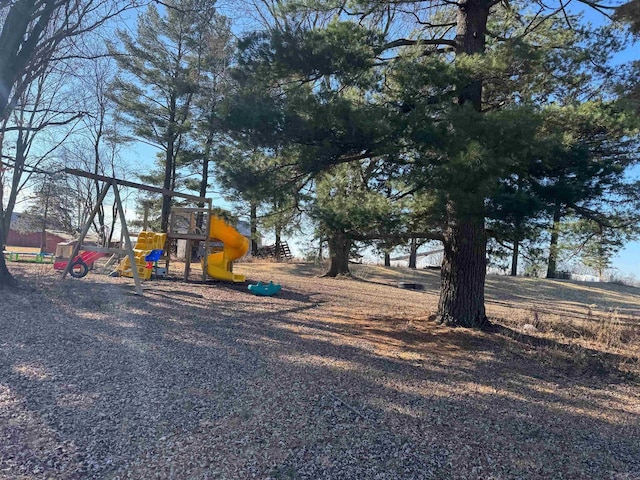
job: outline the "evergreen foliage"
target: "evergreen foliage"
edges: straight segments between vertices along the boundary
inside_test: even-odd
[[[166,4],[166,11],[162,12],[153,3],[138,19],[135,39],[125,31],[118,31],[118,37],[125,54],[121,55],[116,45],[111,45],[110,50],[125,74],[114,81],[112,97],[118,104],[134,136],[160,149],[162,153],[157,158],[158,170],[141,175],[142,180],[172,190],[182,187],[178,174],[179,169],[192,161],[194,156],[185,153],[194,120],[193,115],[194,105],[201,86],[207,60],[214,56],[207,54],[216,43],[219,27],[226,25],[216,12],[213,1],[207,0],[190,0],[186,2],[170,2]],[[163,196],[161,204],[160,227],[164,232],[167,228],[171,202],[170,197]],[[220,34],[227,35],[223,29]]]
[[[345,241],[355,225],[339,221],[358,217],[351,204],[326,194],[323,184],[346,187],[334,176],[338,165],[379,159],[397,172],[397,195],[428,199],[421,211],[446,244],[439,318],[446,324],[484,326],[483,290],[486,252],[485,219],[491,220],[492,232],[515,244],[542,227],[540,217],[557,217],[550,206],[553,191],[561,205],[585,216],[613,219],[611,208],[601,203],[617,190],[634,148],[636,131],[609,99],[620,86],[620,75],[607,65],[612,53],[624,46],[624,39],[611,27],[589,28],[580,17],[542,5],[530,6],[528,2],[492,3],[472,0],[438,8],[411,2],[404,6],[351,2],[349,14],[359,22],[348,21],[340,5],[324,4],[321,14],[314,3],[285,4],[276,28],[248,36],[242,43],[235,77],[241,88],[227,108],[227,126],[238,136],[262,148],[295,148],[297,155],[294,167],[299,174],[318,179],[316,217]],[[403,220],[405,228],[412,223],[409,211]],[[366,200],[357,206],[366,209]]]

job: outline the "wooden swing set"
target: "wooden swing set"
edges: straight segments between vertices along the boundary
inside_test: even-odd
[[[187,239],[187,253],[185,267],[185,280],[188,279],[191,257],[190,253],[191,241],[205,241],[205,253],[209,247],[209,224],[211,216],[212,200],[205,197],[200,197],[162,188],[155,187],[71,168],[66,168],[62,171],[68,174],[104,182],[104,186],[100,192],[95,205],[82,228],[77,242],[74,247],[63,273],[63,281],[72,269],[73,260],[77,257],[80,250],[102,253],[109,253],[119,255],[127,255],[132,266],[136,265],[134,250],[127,224],[118,186],[128,187],[160,194],[164,196],[184,198],[207,206],[203,208],[181,208],[180,211],[190,213],[193,218],[194,213],[202,214],[208,211],[206,233],[198,234],[173,232],[171,226],[173,222],[173,211],[170,228],[167,237],[168,241],[174,239]],[[116,206],[122,230],[122,236],[126,248],[116,248],[88,245],[83,243],[94,220],[110,189],[113,189]],[[136,294],[143,295],[142,283],[136,267],[131,269],[135,285]],[[207,264],[207,255],[203,256],[203,281],[206,280]],[[144,228],[146,228],[146,216],[145,214]]]

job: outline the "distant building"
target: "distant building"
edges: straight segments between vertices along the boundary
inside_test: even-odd
[[[16,230],[10,229],[7,237],[6,246],[30,248],[40,248],[42,244],[42,232],[21,232]],[[72,239],[71,236],[62,232],[55,232],[47,230],[44,234],[45,235],[44,250],[47,253],[55,253],[57,244],[62,242],[66,242]]]
[[[41,229],[27,223],[19,212],[13,212],[11,219],[10,228],[7,236],[6,245],[8,247],[41,248],[43,237],[43,233]],[[55,253],[57,244],[63,242],[68,242],[74,239],[73,235],[63,232],[48,229],[44,232],[45,238],[43,253]]]
[[[240,220],[239,220],[236,225],[235,227],[238,232],[244,236],[248,238],[251,238],[251,230],[250,223],[246,221]]]

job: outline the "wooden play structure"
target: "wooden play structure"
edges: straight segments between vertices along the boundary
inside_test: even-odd
[[[78,239],[69,258],[76,259],[80,251],[93,252],[105,254],[126,255],[116,269],[121,275],[133,277],[137,294],[143,295],[142,281],[150,278],[152,274],[151,263],[157,264],[158,259],[150,254],[168,250],[168,245],[179,240],[186,240],[186,250],[184,279],[188,280],[191,267],[192,251],[194,247],[202,252],[202,276],[203,282],[209,276],[223,280],[237,282],[244,282],[244,277],[232,273],[232,262],[246,253],[249,244],[248,240],[219,218],[212,214],[212,200],[174,191],[74,169],[66,168],[65,173],[104,182],[96,203],[83,226]],[[136,246],[132,244],[119,191],[119,186],[129,187],[173,197],[182,198],[204,206],[197,208],[175,207],[171,210],[169,229],[167,233],[146,232],[147,217],[146,212],[143,223],[143,231],[138,235]],[[123,248],[111,248],[84,244],[85,238],[99,209],[111,189],[113,193],[122,230]],[[68,261],[64,270],[63,279],[70,273],[74,262]],[[162,258],[166,263],[167,272],[169,265],[169,254]],[[212,245],[217,247],[218,251],[210,252]],[[216,245],[216,239],[221,241]]]
[[[245,254],[249,248],[249,241],[223,220],[212,213],[210,208],[173,207],[171,211],[168,236],[171,241],[185,240],[185,264],[184,279],[188,279],[191,266],[193,248],[203,246],[201,260],[203,272],[203,279],[207,276],[221,280],[239,283],[245,281],[244,276],[233,274],[232,262]]]

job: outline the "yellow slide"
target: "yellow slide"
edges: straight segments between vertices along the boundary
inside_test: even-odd
[[[220,218],[212,216],[211,221],[209,235],[210,239],[222,241],[225,247],[222,252],[213,253],[207,256],[207,271],[208,275],[214,278],[227,281],[240,282],[245,282],[245,276],[234,274],[230,271],[232,262],[240,258],[246,254],[249,248],[249,241],[234,228]]]

